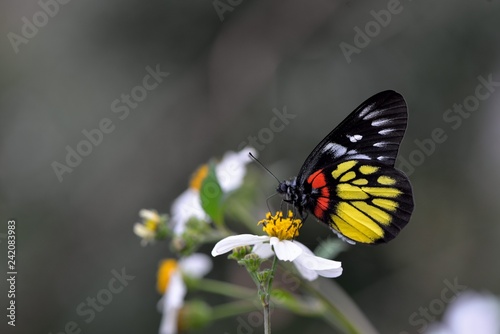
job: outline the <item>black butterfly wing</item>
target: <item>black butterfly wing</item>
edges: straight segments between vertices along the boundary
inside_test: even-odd
[[[297,184],[302,184],[314,172],[336,162],[352,159],[377,161],[393,168],[399,147],[407,126],[407,107],[404,98],[399,93],[389,90],[378,93],[364,102],[349,115],[317,145],[305,161],[297,177]]]

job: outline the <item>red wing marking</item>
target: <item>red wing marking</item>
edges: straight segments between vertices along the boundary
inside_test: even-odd
[[[309,176],[307,180],[308,183],[311,184],[312,188],[320,190],[320,195],[317,199],[314,209],[314,214],[317,218],[322,219],[325,211],[328,209],[329,203],[329,195],[330,195],[325,176],[322,169],[320,169]]]
[[[319,197],[317,200],[316,205],[314,209],[314,215],[319,219],[323,219],[323,215],[326,210],[327,210],[329,202],[329,199],[325,197]]]
[[[307,180],[308,183],[311,184],[312,188],[314,188],[318,189],[323,187],[326,186],[326,182],[325,175],[321,172],[324,170],[320,169],[309,176]]]

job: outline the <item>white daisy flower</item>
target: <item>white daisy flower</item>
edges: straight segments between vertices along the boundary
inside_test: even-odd
[[[171,209],[171,222],[173,229],[175,235],[180,235],[185,231],[186,225],[190,218],[196,218],[203,221],[208,221],[209,217],[202,208],[200,196],[200,189],[204,180],[208,176],[209,166],[206,164],[199,167],[192,177],[189,188],[182,193],[173,203]],[[246,166],[251,160],[247,153],[257,154],[253,148],[247,147],[238,152],[227,152],[222,159],[215,167],[216,176],[223,192],[227,193],[237,189],[242,185],[244,177],[246,173]]]
[[[159,331],[160,334],[176,334],[178,331],[178,325],[179,313],[184,304],[184,299],[187,292],[187,288],[184,282],[183,276],[187,276],[195,278],[200,278],[207,274],[212,269],[212,263],[209,257],[204,254],[196,253],[178,261],[174,259],[169,259],[162,261],[158,270],[157,289],[163,296],[159,303],[159,308],[163,315],[162,318]]]
[[[432,324],[425,333],[429,334],[473,334],[477,333],[486,334],[500,334],[500,300],[494,296],[489,294],[482,294],[474,292],[465,292],[459,295],[454,302],[450,305],[443,318],[443,322],[439,324]]]
[[[173,227],[173,231],[174,235],[180,235],[185,231],[186,225],[190,218],[195,218],[202,221],[209,221],[209,216],[205,212],[202,207],[200,198],[199,189],[189,188],[176,198],[172,204],[171,209],[171,219],[170,221]]]
[[[263,258],[267,258],[275,254],[279,260],[292,262],[303,277],[308,280],[315,280],[318,276],[329,277],[339,277],[342,273],[341,262],[334,261],[316,256],[306,246],[299,242],[292,239],[298,236],[298,231],[302,225],[301,219],[293,219],[293,214],[290,210],[287,218],[283,218],[283,213],[279,212],[273,217],[270,212],[266,214],[266,219],[259,222],[264,224],[264,231],[269,235],[265,236],[260,236],[248,234],[244,234],[227,237],[218,242],[214,247],[212,251],[212,256],[217,256],[228,252],[237,247],[253,245],[253,252]]]
[[[215,166],[215,170],[218,181],[224,193],[227,193],[237,189],[242,185],[244,177],[246,173],[246,165],[252,161],[248,154],[251,153],[255,156],[257,156],[256,152],[252,147],[247,147],[238,152],[234,152],[230,151],[225,154],[220,162]]]
[[[157,211],[153,210],[141,209],[139,215],[142,219],[142,223],[135,223],[133,229],[135,234],[141,238],[141,245],[145,247],[148,243],[152,243],[155,241],[159,227],[162,222],[162,219],[159,215]]]

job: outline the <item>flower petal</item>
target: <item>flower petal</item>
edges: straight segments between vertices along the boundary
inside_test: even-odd
[[[147,220],[159,221],[159,216],[157,212],[155,210],[141,209],[139,213],[139,215],[142,219]]]
[[[466,291],[459,295],[446,311],[444,318],[445,322],[452,333],[457,333],[459,334],[470,333],[495,334],[500,333],[500,304],[497,298],[492,295],[486,294],[481,294],[476,292]]]
[[[342,271],[341,262],[331,260],[304,253],[293,262],[297,265],[301,266],[306,269],[315,271],[319,275],[325,277],[337,277],[341,275]]]
[[[285,261],[294,261],[301,253],[302,255],[302,250],[296,243],[289,240],[280,240],[276,237],[271,237],[270,242],[274,249],[276,255],[280,260]]]
[[[142,223],[135,223],[133,228],[134,234],[135,234],[142,239],[141,241],[141,245],[146,247],[148,243],[154,243],[155,239],[155,233],[149,229],[145,227]]]
[[[194,217],[199,219],[208,221],[208,216],[202,208],[201,203],[199,192],[195,189],[189,188],[182,193],[172,204],[171,209],[171,217],[170,221],[173,227],[173,231],[175,235],[180,235],[184,232],[186,224],[190,218]]]
[[[230,236],[223,239],[218,242],[214,247],[211,253],[214,257],[228,252],[237,247],[245,246],[249,245],[253,245],[264,242],[269,240],[269,236],[259,236],[248,234],[242,234],[240,235]]]
[[[169,282],[165,295],[166,299],[164,306],[168,308],[174,308],[172,307],[178,308],[182,307],[184,302],[184,298],[187,292],[187,288],[185,284],[180,271],[176,270],[172,275]]]
[[[305,279],[312,280],[316,279],[318,275],[325,277],[337,277],[341,275],[342,271],[341,262],[331,260],[316,256],[310,249],[301,243],[297,241],[294,242],[301,248],[303,252],[294,262],[294,264],[299,272]]]
[[[293,263],[302,277],[310,281],[312,281],[318,278],[318,274],[315,270],[309,269],[303,265],[300,259],[300,257],[303,257],[309,255],[314,255],[314,253],[307,247],[301,243],[297,241],[295,241],[296,245],[300,247],[302,249],[302,253]]]
[[[199,278],[205,276],[213,267],[211,258],[207,254],[196,253],[180,260],[179,262],[179,266],[182,272],[187,275],[192,277]]]
[[[301,265],[300,261],[295,260],[293,263],[297,270],[303,278],[307,280],[312,281],[318,278],[319,275],[318,275],[316,271],[308,269],[302,265]]]
[[[272,250],[272,246],[268,243],[262,243],[254,245],[252,252],[258,255],[260,258],[265,259],[266,259],[274,255],[274,251]]]
[[[313,255],[315,254],[306,246],[302,243],[298,241],[294,241],[295,244],[301,248],[304,254]]]
[[[178,313],[184,302],[184,298],[187,292],[187,289],[180,272],[178,271],[172,274],[170,281],[162,300],[161,308],[163,314],[159,332],[161,334],[171,334],[177,332],[177,325]]]
[[[159,329],[159,334],[173,334],[177,333],[178,328],[178,324],[177,323],[180,309],[176,309],[172,308],[170,309],[165,309],[163,313],[162,318]],[[165,298],[161,299],[165,301]]]
[[[222,159],[216,166],[216,176],[221,187],[224,192],[229,192],[240,187],[246,172],[246,166],[251,160],[248,154],[250,152],[256,156],[256,151],[250,147],[246,147],[239,152],[227,152]]]
[[[153,236],[154,238],[154,233],[149,229],[148,229],[141,223],[135,223],[133,227],[134,234],[141,238],[150,238]]]

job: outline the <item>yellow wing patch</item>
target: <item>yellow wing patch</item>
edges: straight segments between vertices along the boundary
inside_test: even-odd
[[[372,200],[372,203],[382,208],[393,212],[397,209],[399,205],[398,202],[391,200],[379,198],[376,198]]]
[[[398,180],[392,175],[385,175],[380,167],[362,163],[356,160],[350,160],[339,164],[331,173],[332,177],[338,181],[335,191],[339,201],[330,216],[331,220],[330,226],[335,230],[353,241],[365,243],[375,243],[385,238],[385,230],[395,221],[393,216],[399,208],[398,197],[404,193],[398,186]]]
[[[371,243],[375,240],[364,234],[356,228],[350,225],[339,217],[335,215],[331,215],[332,219],[334,223],[330,226],[335,230],[343,235],[348,237],[349,239],[364,243]]]
[[[384,232],[380,226],[371,218],[347,202],[340,202],[338,205],[336,214],[330,216],[338,228],[340,232],[349,238],[354,240],[365,239],[369,239],[365,242],[371,242],[369,240],[375,240],[383,237]]]
[[[378,177],[377,182],[382,185],[393,185],[397,182],[396,181],[395,179],[388,176],[383,175]]]
[[[372,166],[366,165],[362,165],[364,166],[360,166],[359,169],[360,172],[365,175],[369,175],[374,173],[378,171],[379,169],[379,167]]]
[[[375,197],[383,197],[394,198],[398,197],[401,193],[400,189],[395,188],[383,187],[361,187],[361,190]]]
[[[368,199],[369,195],[359,187],[348,183],[341,183],[337,185],[337,196],[345,200],[351,200],[355,199],[359,200],[364,199]]]
[[[355,178],[356,177],[356,173],[353,171],[349,171],[342,176],[339,181],[342,182],[346,182]]]
[[[357,179],[352,182],[352,184],[357,185],[366,185],[368,184],[368,180],[363,178],[359,178],[361,179]]]
[[[341,175],[348,171],[358,163],[356,160],[350,160],[339,164],[335,170],[333,171],[332,172],[332,176],[336,179]]]
[[[356,172],[352,170],[359,161],[349,160],[338,165],[336,169],[331,172],[331,174],[335,179],[339,179],[339,183],[337,186],[337,195],[341,198],[346,200],[359,199],[367,199],[370,195],[374,197],[397,198],[401,193],[400,189],[389,187],[362,187],[368,184],[368,180],[364,178],[360,178],[356,179]],[[368,175],[372,174],[378,171],[380,167],[365,165],[363,165],[358,168],[361,174]],[[386,186],[396,184],[396,179],[383,175],[377,178],[378,184]]]
[[[356,201],[351,204],[363,212],[368,215],[379,223],[383,225],[389,225],[392,219],[391,215],[388,213],[378,208],[363,201]]]

